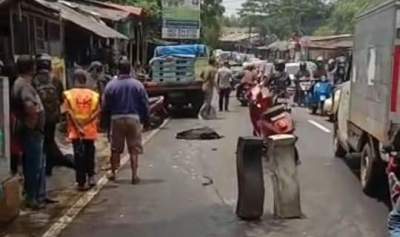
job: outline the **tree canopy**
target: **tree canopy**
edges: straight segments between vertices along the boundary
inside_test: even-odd
[[[245,21],[248,26],[253,27],[262,34],[274,34],[281,38],[287,37],[296,32],[304,34],[309,34],[319,27],[322,21],[328,16],[331,4],[326,4],[324,0],[247,0],[242,6],[239,12],[241,18]]]
[[[222,25],[222,17],[225,9],[222,5],[222,0],[203,0],[201,6],[201,25],[202,23],[201,35],[202,41],[212,47],[217,47],[219,37],[221,33]]]
[[[356,16],[369,7],[380,3],[386,1],[384,0],[337,0],[331,13],[329,18],[327,18],[326,22],[314,33],[320,35],[329,34],[348,33],[352,33],[354,25]]]

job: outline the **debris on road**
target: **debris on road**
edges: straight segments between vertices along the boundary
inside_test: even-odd
[[[200,128],[192,129],[181,132],[179,132],[176,136],[177,139],[190,140],[212,140],[224,138],[214,130],[208,127],[204,127]]]

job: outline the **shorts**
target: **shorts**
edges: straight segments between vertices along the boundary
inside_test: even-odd
[[[142,137],[142,127],[140,121],[135,118],[127,117],[125,118],[117,118],[112,120],[111,127],[111,145],[112,151],[118,153],[123,154],[125,147],[125,141],[126,143],[130,154],[143,154]]]

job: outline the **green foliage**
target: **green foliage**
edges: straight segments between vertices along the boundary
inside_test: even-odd
[[[222,25],[221,25],[223,14],[225,9],[222,5],[222,0],[203,0],[201,7],[201,25],[202,23],[201,35],[202,41],[207,44],[213,48],[217,47],[219,37],[221,33]]]
[[[367,9],[367,8],[385,1],[386,0],[337,0],[334,8],[330,16],[325,23],[325,24],[320,27],[315,33],[317,35],[335,34],[344,33],[352,33],[356,17],[359,14],[363,11]]]
[[[254,27],[262,34],[274,34],[281,38],[287,37],[296,32],[307,34],[314,31],[319,26],[321,22],[329,14],[330,5],[326,4],[324,0],[247,0],[242,6],[239,14],[249,27]]]
[[[106,1],[110,1],[115,3],[122,4],[130,5],[143,8],[148,15],[151,16],[160,17],[161,15],[161,1],[159,0],[103,0]]]

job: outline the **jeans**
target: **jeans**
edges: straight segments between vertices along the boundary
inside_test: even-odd
[[[228,111],[229,109],[229,99],[231,91],[231,89],[230,88],[226,88],[224,89],[220,89],[219,94],[219,110],[222,111],[225,109],[225,111]]]
[[[23,151],[23,163],[24,185],[26,197],[26,200],[32,202],[43,202],[46,197],[46,182],[45,169],[46,165],[45,158],[43,154],[43,144],[44,138],[41,134],[34,132],[28,131],[30,132],[25,132],[21,138],[22,147]]]
[[[87,179],[87,177],[93,177],[95,174],[95,148],[94,141],[92,140],[73,140],[72,143],[73,143],[73,147],[75,159],[76,171],[76,182],[81,186],[85,184]]]

